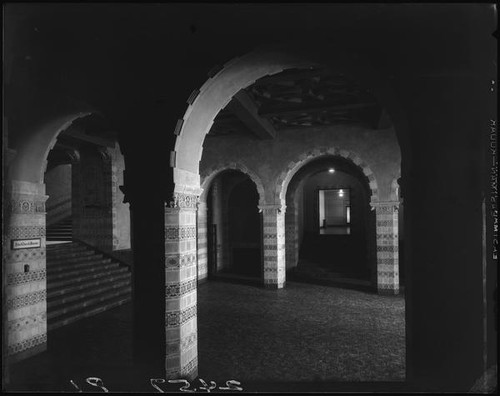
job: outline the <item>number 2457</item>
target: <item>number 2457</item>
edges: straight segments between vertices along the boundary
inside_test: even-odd
[[[241,382],[234,380],[228,380],[225,387],[218,386],[219,390],[237,391],[241,391],[244,389],[238,385],[241,385]],[[177,380],[168,380],[169,383],[179,383],[184,385],[180,389],[180,391],[193,393],[197,391],[197,388],[189,389],[191,385],[188,381],[183,379]],[[215,381],[211,381],[209,386],[203,379],[199,378],[201,385],[198,389],[204,391],[210,392],[212,390],[217,388]],[[150,379],[151,385],[161,393],[166,393],[157,385],[165,383],[165,379],[157,378],[159,379]]]

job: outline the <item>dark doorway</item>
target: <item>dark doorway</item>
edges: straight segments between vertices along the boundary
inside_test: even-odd
[[[210,279],[236,280],[253,283],[261,283],[263,276],[262,272],[261,217],[258,207],[259,197],[255,184],[248,176],[238,171],[230,170],[220,174],[213,181],[207,197],[207,233],[208,275]]]

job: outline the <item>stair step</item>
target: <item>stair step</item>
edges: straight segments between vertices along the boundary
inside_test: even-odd
[[[96,279],[105,277],[124,272],[128,273],[128,268],[120,267],[115,269],[97,272],[75,277],[66,278],[62,280],[54,282],[49,282],[47,285],[47,290],[50,291],[59,289],[69,285],[87,281],[95,280]]]
[[[95,253],[90,251],[86,252],[82,252],[79,254],[75,253],[75,254],[56,258],[50,257],[47,261],[48,267],[52,266],[56,266],[63,265],[71,266],[71,264],[75,264],[91,260],[98,260],[103,258],[103,255],[99,253]]]
[[[60,296],[67,295],[96,286],[100,286],[114,281],[121,281],[125,279],[130,279],[131,275],[126,268],[122,268],[115,270],[115,275],[108,277],[101,277],[93,278],[81,283],[75,284],[71,281],[71,285],[64,285],[52,288],[47,287],[47,299],[51,299]]]
[[[74,292],[62,295],[55,296],[47,299],[47,305],[48,309],[51,309],[57,307],[62,304],[64,304],[75,301],[98,294],[108,291],[130,286],[131,285],[131,281],[130,277],[117,281],[104,283],[100,285],[96,286],[92,286],[88,288]]]
[[[87,317],[93,316],[108,310],[119,306],[131,301],[131,296],[127,294],[127,295],[120,296],[108,301],[104,304],[99,304],[94,307],[87,307],[84,309],[74,312],[69,313],[48,322],[47,327],[49,331],[74,322]]]
[[[53,264],[47,265],[47,272],[51,278],[52,274],[57,275],[62,272],[71,271],[81,269],[85,269],[86,267],[99,266],[102,264],[97,264],[98,261],[106,260],[111,261],[110,257],[107,259],[104,258],[95,260],[89,260],[78,263],[73,263],[69,265],[64,264],[54,265]]]
[[[105,292],[84,298],[77,301],[70,302],[60,305],[58,308],[50,310],[47,317],[48,320],[51,320],[57,317],[89,307],[95,306],[100,303],[105,303],[108,301],[120,296],[131,293],[131,286],[126,286],[124,287],[115,289],[107,290]]]
[[[72,229],[71,224],[65,225],[61,222],[47,230],[47,240],[72,241],[66,244],[47,245],[47,327],[49,331],[85,318],[96,315],[131,301],[132,296],[131,273],[127,267],[120,266],[118,262],[107,256],[98,252],[84,244],[72,240]]]
[[[87,274],[100,272],[114,268],[119,268],[119,264],[111,262],[111,259],[103,259],[93,262],[89,262],[94,265],[88,265],[82,268],[76,268],[74,269],[70,267],[73,270],[69,271],[56,271],[56,274],[52,271],[48,271],[49,282],[48,283],[49,285],[54,282],[52,281],[83,276]]]
[[[47,255],[50,256],[56,256],[74,253],[76,252],[91,251],[93,251],[84,246],[79,245],[73,242],[69,244],[59,245],[51,245],[47,246]]]
[[[71,242],[73,243],[64,245],[64,249],[67,249],[77,247],[84,247],[83,245],[77,242]],[[53,245],[48,247],[49,248],[52,250],[57,250],[62,249],[62,246],[54,247]]]

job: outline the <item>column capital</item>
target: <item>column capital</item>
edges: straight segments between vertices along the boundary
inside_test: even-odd
[[[259,212],[260,214],[262,211],[271,210],[277,210],[279,214],[280,213],[285,213],[286,209],[286,205],[278,204],[260,204],[259,206],[258,204]]]
[[[200,201],[200,196],[198,195],[188,193],[174,192],[172,195],[172,199],[164,205],[168,208],[193,209],[196,210]]]
[[[370,204],[372,210],[377,209],[383,209],[394,208],[394,210],[398,210],[399,209],[400,201],[371,201]]]

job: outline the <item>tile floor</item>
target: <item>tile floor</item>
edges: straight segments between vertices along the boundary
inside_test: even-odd
[[[215,381],[219,386],[232,379],[240,381],[245,391],[291,391],[372,390],[392,388],[405,379],[405,341],[404,298],[384,296],[351,290],[288,281],[286,289],[276,291],[245,285],[223,282],[209,282],[200,286],[198,292],[199,376],[207,382]],[[148,378],[135,378],[131,358],[131,304],[49,333],[48,351],[12,366],[10,390],[78,392],[71,380],[81,389],[98,391],[102,389],[85,384],[85,379],[92,376],[102,378],[105,387],[111,391],[153,391]],[[171,391],[179,390],[177,384],[162,385],[164,390]]]

